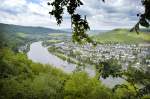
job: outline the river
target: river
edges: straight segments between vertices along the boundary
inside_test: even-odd
[[[56,56],[52,54],[48,51],[47,47],[43,47],[42,45],[42,41],[38,41],[40,42],[35,42],[30,45],[30,50],[27,54],[28,58],[35,62],[36,62],[44,64],[49,64],[57,68],[61,69],[66,72],[69,73],[74,72],[72,71],[76,70],[76,65],[74,64],[69,63],[66,61],[64,61]],[[110,77],[106,79],[103,79],[101,78],[102,83],[106,85],[107,86],[112,87],[116,85],[116,84],[120,84],[124,82],[121,78],[114,78]],[[95,69],[91,66],[92,67],[87,67],[83,70],[85,71],[90,75],[88,76],[94,77],[95,75]]]
[[[74,71],[75,69],[76,71],[76,65],[71,63],[67,63],[69,62],[63,60],[52,54],[48,51],[47,47],[43,47],[42,44],[42,43],[40,40],[39,42],[35,42],[30,45],[30,50],[27,54],[28,58],[35,62],[41,63],[44,64],[49,64],[55,67],[63,70],[68,73],[70,73]],[[90,76],[94,76],[95,74],[95,70],[91,68],[85,68],[85,70]]]

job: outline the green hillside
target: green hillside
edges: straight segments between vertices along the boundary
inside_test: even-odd
[[[6,46],[4,47],[8,47],[10,48],[14,51],[17,51],[19,47],[28,43],[30,43],[34,41],[45,40],[49,39],[52,36],[48,36],[51,34],[53,34],[53,35],[57,33],[58,34],[66,33],[66,32],[59,30],[52,29],[40,27],[23,26],[8,24],[6,24],[0,23],[0,48]]]
[[[6,24],[0,23],[0,32],[2,33],[6,33],[4,32],[9,33],[18,33],[18,32],[30,34],[42,34],[57,33],[67,33],[64,31],[58,30],[49,28],[39,27],[25,26],[14,25],[10,24]]]
[[[92,37],[93,39],[100,43],[106,43],[110,42],[115,43],[142,43],[146,42],[149,43],[150,41],[150,32],[140,32],[139,35],[137,33],[133,32],[129,32],[129,30],[125,29],[117,29],[110,31],[106,33],[99,34]]]

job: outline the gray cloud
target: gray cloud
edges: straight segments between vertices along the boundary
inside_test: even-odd
[[[123,28],[127,28],[131,27],[136,23],[138,19],[136,15],[138,13],[143,11],[140,0],[106,0],[106,3],[104,3],[100,0],[82,0],[84,3],[84,5],[77,9],[77,13],[81,14],[82,15],[87,15],[87,19],[89,22],[91,28],[94,29],[104,29]],[[22,25],[31,26],[40,26],[56,28],[66,28],[70,28],[70,17],[65,11],[64,18],[62,25],[59,27],[56,23],[55,18],[49,16],[48,13],[51,8],[50,9],[47,5],[47,0],[3,0],[0,5],[0,11],[1,15],[0,18],[0,22],[7,23]]]

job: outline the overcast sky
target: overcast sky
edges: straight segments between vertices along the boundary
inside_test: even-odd
[[[141,0],[106,0],[106,3],[104,3],[100,0],[82,0],[84,4],[84,5],[77,9],[77,12],[83,15],[87,15],[87,19],[90,25],[91,29],[105,30],[109,29],[120,28],[130,28],[137,22],[138,18],[136,15],[137,13],[142,12],[143,12],[144,8],[141,5]],[[48,0],[0,0],[0,23],[14,24],[18,25],[31,26],[39,26],[53,28],[58,28],[56,29],[65,28],[70,28],[70,17],[69,15],[65,13],[64,15],[64,19],[63,23],[59,26],[57,26],[56,22],[54,17],[49,15],[48,12],[52,9],[48,6],[47,5]]]

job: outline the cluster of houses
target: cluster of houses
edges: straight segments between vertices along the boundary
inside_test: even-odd
[[[90,61],[95,62],[93,63],[98,63],[99,61],[103,61],[111,59],[115,59],[119,61],[124,67],[126,67],[130,64],[131,64],[136,67],[138,67],[142,65],[145,65],[150,66],[150,45],[145,45],[147,46],[142,45],[132,44],[99,44],[96,46],[95,47],[89,44],[83,45],[76,44],[69,42],[61,42],[63,43],[55,44],[55,46],[60,48],[63,53],[69,56],[74,55],[74,59],[75,58],[80,61],[88,59]],[[78,53],[78,54],[75,53],[79,52]]]

